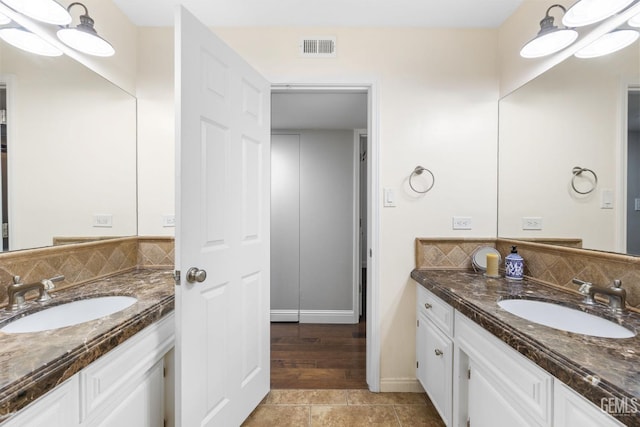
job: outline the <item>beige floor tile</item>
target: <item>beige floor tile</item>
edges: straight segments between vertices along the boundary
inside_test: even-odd
[[[241,426],[247,427],[308,427],[310,418],[310,406],[295,406],[259,405]]]
[[[372,427],[398,427],[399,425],[393,406],[389,405],[363,405],[359,406],[311,406],[311,426],[314,427]]]
[[[278,405],[279,404],[295,404],[300,405],[307,404],[324,405],[328,404],[335,405],[347,405],[347,390],[299,390],[279,389],[277,390],[271,390],[267,396],[263,401],[264,404]]]
[[[373,404],[377,405],[390,404],[405,404],[426,405],[426,395],[423,393],[373,393],[367,390],[348,390],[348,403],[351,405]]]
[[[433,427],[443,427],[445,426],[435,409],[432,405],[395,405],[394,407],[399,420],[402,427],[416,427],[420,426]]]

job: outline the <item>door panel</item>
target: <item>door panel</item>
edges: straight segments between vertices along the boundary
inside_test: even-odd
[[[176,288],[176,404],[177,424],[184,427],[240,425],[269,390],[269,266],[270,84],[184,8],[179,8],[176,26],[176,163],[177,176],[176,243],[176,269],[181,272],[180,283]],[[206,276],[189,283],[186,271],[193,267],[206,271]]]

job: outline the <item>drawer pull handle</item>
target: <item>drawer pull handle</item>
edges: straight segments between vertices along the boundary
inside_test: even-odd
[[[432,307],[432,305],[428,303],[425,303],[424,305],[426,309],[431,309]]]
[[[437,349],[435,349],[435,355],[438,356],[442,356],[443,354],[443,352],[441,350]]]

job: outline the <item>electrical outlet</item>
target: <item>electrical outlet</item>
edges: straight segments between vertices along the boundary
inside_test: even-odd
[[[93,219],[93,227],[107,228],[111,228],[113,225],[113,215],[111,214],[94,214]]]
[[[453,217],[453,221],[452,228],[455,230],[471,230],[472,228],[472,218],[468,217],[455,216]]]
[[[175,215],[169,214],[167,214],[162,216],[162,226],[165,227],[175,227]]]
[[[522,229],[525,230],[542,230],[542,218],[540,217],[522,217]]]

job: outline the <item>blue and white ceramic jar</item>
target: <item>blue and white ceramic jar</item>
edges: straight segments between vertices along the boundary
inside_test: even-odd
[[[505,261],[505,278],[512,280],[522,280],[524,271],[524,261],[522,257],[518,254],[516,246],[512,246],[511,253],[506,256]]]

